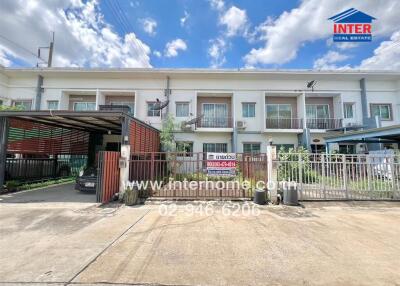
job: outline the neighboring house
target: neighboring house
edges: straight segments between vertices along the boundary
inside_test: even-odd
[[[21,106],[25,109],[34,109],[38,98],[40,98],[40,110],[98,110],[100,105],[128,105],[130,113],[139,119],[157,128],[161,128],[161,123],[167,112],[173,115],[178,123],[198,118],[195,124],[177,128],[175,136],[178,143],[182,143],[188,151],[199,152],[265,152],[270,139],[276,145],[288,148],[303,145],[315,152],[325,151],[325,138],[328,132],[340,132],[400,124],[400,72],[368,71],[315,71],[231,70],[185,69],[112,69],[36,68],[28,69],[5,68],[0,70],[0,98],[5,105]],[[353,153],[362,150],[361,145],[347,142],[334,145],[332,149]],[[157,105],[156,100],[166,101],[167,77],[170,82],[169,105],[161,111],[152,108]],[[39,74],[44,77],[41,96],[37,98],[37,83]],[[306,83],[314,79],[318,82],[313,90],[306,88]],[[399,148],[397,143],[385,146]]]

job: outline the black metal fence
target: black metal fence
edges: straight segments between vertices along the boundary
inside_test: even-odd
[[[82,170],[87,164],[87,155],[61,155],[50,158],[6,158],[5,179],[7,181],[13,180],[26,181],[30,181],[54,178],[58,178],[78,175],[80,170]]]

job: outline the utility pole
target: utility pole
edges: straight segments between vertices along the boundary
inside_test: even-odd
[[[49,46],[39,47],[38,50],[38,58],[41,59],[41,49],[47,49],[49,50],[48,54],[47,67],[51,67],[52,65],[53,52],[54,48],[54,42],[55,34],[56,33],[52,32],[52,38],[50,43]],[[37,67],[39,67],[39,61],[37,64]],[[46,63],[46,62],[44,59],[43,61]]]
[[[48,67],[51,67],[52,65],[53,50],[54,46],[54,40],[55,34],[56,33],[52,32],[52,41],[50,43],[49,50],[48,63]]]

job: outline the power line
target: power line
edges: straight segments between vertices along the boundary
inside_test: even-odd
[[[31,51],[19,44],[13,41],[2,35],[0,35],[0,39],[1,38],[7,41],[15,46],[19,47],[19,48],[27,53],[28,53],[36,58],[37,58],[45,62],[46,63],[47,61]]]
[[[129,34],[131,30],[132,32],[134,29],[130,22],[127,18],[118,2],[119,1],[105,1],[106,5],[108,6],[116,21],[120,24],[124,34]],[[137,39],[136,43],[137,43],[139,48],[141,49],[144,54],[147,54],[147,50],[144,47],[140,39]]]

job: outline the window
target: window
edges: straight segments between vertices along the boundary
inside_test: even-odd
[[[150,117],[160,117],[161,115],[161,110],[158,110],[154,109],[157,105],[157,103],[155,102],[148,102],[147,105],[147,116]]]
[[[356,147],[355,145],[347,144],[340,144],[339,147],[339,153],[342,154],[355,154],[356,152]]]
[[[284,119],[292,118],[292,108],[290,104],[267,104],[266,107],[267,118],[286,118]]]
[[[96,103],[94,102],[74,102],[73,109],[75,111],[91,111],[96,109]]]
[[[135,103],[133,102],[127,102],[117,101],[113,101],[109,103],[112,105],[119,105],[128,106],[129,108],[129,113],[133,115],[134,115]]]
[[[50,110],[58,110],[59,101],[53,100],[49,101],[47,101],[47,109]]]
[[[306,116],[307,118],[318,119],[325,119],[329,118],[329,105],[327,104],[315,105],[307,104],[306,107]]]
[[[176,105],[176,117],[188,117],[189,115],[189,103],[187,102],[177,102]]]
[[[176,150],[177,152],[181,152],[183,153],[178,153],[178,156],[183,157],[191,157],[193,152],[193,142],[181,142],[177,141],[176,144]]]
[[[273,145],[277,147],[276,148],[277,152],[286,152],[290,150],[288,149],[294,149],[294,144],[275,144]]]
[[[391,105],[389,104],[372,104],[370,105],[371,117],[379,116],[382,120],[392,120],[391,109]]]
[[[260,143],[243,143],[243,153],[260,153]]]
[[[17,101],[13,101],[12,106],[19,107],[24,110],[31,110],[32,105],[32,101],[30,100],[15,100]]]
[[[344,103],[343,107],[344,111],[344,118],[350,119],[348,118],[354,118],[354,103]]]
[[[226,153],[227,151],[227,144],[225,143],[203,143],[203,152],[209,152]]]
[[[228,127],[229,122],[228,119],[228,108],[227,104],[223,103],[205,103],[202,105],[204,118],[202,120],[202,127]]]
[[[242,116],[245,118],[255,117],[255,103],[242,103]]]
[[[310,145],[311,149],[311,152],[314,153],[325,153],[326,151],[326,146],[321,144],[312,144]]]

